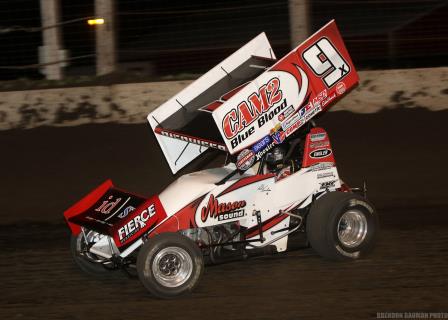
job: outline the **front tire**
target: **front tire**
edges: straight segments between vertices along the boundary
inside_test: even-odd
[[[191,240],[177,233],[163,233],[148,240],[142,247],[139,252],[137,260],[137,270],[140,281],[150,293],[160,298],[172,298],[189,293],[196,287],[202,274],[204,267],[203,256],[198,246]]]
[[[320,255],[325,258],[333,260],[344,260],[357,259],[369,253],[373,248],[376,238],[379,224],[378,220],[378,216],[373,206],[364,198],[357,194],[341,192],[331,192],[324,195],[314,203],[308,216],[306,226],[308,239],[313,249]]]

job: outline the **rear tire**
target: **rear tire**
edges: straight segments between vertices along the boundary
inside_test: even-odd
[[[177,233],[163,233],[148,240],[142,247],[139,252],[137,260],[137,270],[140,281],[150,293],[159,298],[171,298],[190,293],[197,285],[203,272],[204,266],[203,255],[197,244],[185,237]]]
[[[322,257],[333,260],[344,260],[357,259],[369,253],[373,248],[377,235],[379,225],[377,213],[371,203],[361,196],[357,194],[341,192],[331,192],[324,195],[314,203],[307,218],[306,228],[307,236],[312,248]]]

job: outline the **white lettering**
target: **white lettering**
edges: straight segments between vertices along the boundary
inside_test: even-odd
[[[119,238],[121,242],[123,242],[130,238],[134,234],[140,230],[147,226],[147,221],[156,214],[155,204],[151,204],[148,208],[144,210],[138,215],[128,222],[122,227],[118,231]]]

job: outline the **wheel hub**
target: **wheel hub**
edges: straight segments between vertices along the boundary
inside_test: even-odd
[[[172,254],[168,254],[166,255],[160,259],[159,266],[159,270],[166,276],[171,276],[176,275],[179,271],[181,267],[181,260],[176,255]]]
[[[345,246],[350,248],[354,248],[360,245],[364,240],[367,234],[367,220],[364,214],[357,210],[351,210],[344,213],[340,218],[338,223],[337,232],[339,241]]]
[[[159,251],[154,258],[152,264],[152,270],[155,280],[164,286],[169,287],[178,287],[185,283],[190,277],[193,271],[193,261],[187,251],[179,247],[168,247]]]

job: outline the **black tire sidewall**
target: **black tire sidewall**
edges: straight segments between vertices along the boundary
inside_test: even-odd
[[[373,205],[366,199],[360,195],[356,194],[336,191],[327,193],[315,201],[307,218],[306,230],[308,239],[313,249],[320,255],[325,258],[333,260],[340,260],[357,259],[371,252],[375,242],[379,228],[378,217]],[[349,210],[356,210],[360,212],[365,216],[367,223],[367,233],[362,243],[356,247],[347,247],[342,244],[338,237],[338,223],[342,215]]]
[[[142,283],[149,292],[159,298],[172,298],[189,293],[196,287],[203,272],[204,267],[203,256],[198,246],[191,240],[177,233],[165,233],[149,239],[142,247],[139,252],[137,260],[137,269],[139,278]],[[193,268],[191,276],[185,283],[178,287],[173,288],[164,286],[156,280],[152,271],[152,264],[156,254],[166,247],[178,247],[184,249],[189,255],[192,260]]]

